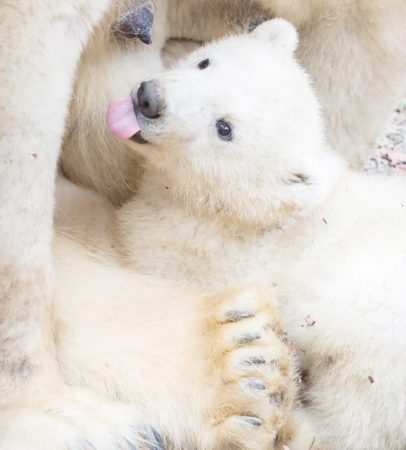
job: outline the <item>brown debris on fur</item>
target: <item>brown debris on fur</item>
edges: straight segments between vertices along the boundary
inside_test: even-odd
[[[306,326],[309,327],[311,327],[315,325],[316,323],[316,321],[312,319],[310,315],[309,315],[305,317]]]

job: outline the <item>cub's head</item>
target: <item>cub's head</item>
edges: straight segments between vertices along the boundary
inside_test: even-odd
[[[330,165],[330,154],[325,148],[323,127],[317,102],[308,77],[297,63],[294,54],[298,40],[296,30],[287,21],[276,19],[264,23],[248,34],[228,37],[199,49],[178,63],[174,69],[142,83],[133,90],[130,100],[112,105],[109,112],[110,129],[125,139],[131,136],[127,143],[144,156],[148,164],[159,170],[169,183],[172,194],[191,208],[256,225],[267,225],[280,219],[283,215],[310,207],[323,199],[328,189],[329,167],[322,166],[325,161]],[[135,146],[132,141],[145,144]]]

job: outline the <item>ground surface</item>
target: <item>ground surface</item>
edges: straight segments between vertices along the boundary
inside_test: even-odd
[[[386,134],[379,140],[377,147],[373,152],[369,161],[367,161],[365,168],[368,172],[380,172],[386,174],[402,173],[406,175],[406,95],[402,100],[399,105],[393,113],[392,117],[387,127]]]

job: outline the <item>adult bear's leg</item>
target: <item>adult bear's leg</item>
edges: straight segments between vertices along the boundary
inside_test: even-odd
[[[76,64],[92,27],[101,17],[109,5],[108,0],[74,0],[68,1],[44,0],[33,2],[26,0],[17,2],[2,0],[0,6],[0,137],[0,449],[27,449],[63,448],[80,442],[93,441],[99,449],[118,448],[120,440],[138,441],[134,426],[136,420],[131,411],[111,410],[115,423],[106,423],[102,410],[109,411],[109,405],[89,394],[68,389],[60,380],[56,363],[53,339],[52,306],[53,275],[52,270],[52,247],[53,233],[52,220],[55,173]]]

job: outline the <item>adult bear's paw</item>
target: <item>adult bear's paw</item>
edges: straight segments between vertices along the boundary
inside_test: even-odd
[[[0,450],[137,450],[165,450],[163,441],[155,429],[142,423],[133,409],[126,405],[108,401],[94,395],[88,391],[80,389],[66,389],[64,393],[59,395],[31,397],[29,401],[22,401],[7,405],[3,405],[0,409]]]
[[[220,448],[242,448],[250,450],[270,449],[289,436],[289,417],[295,393],[295,381],[293,363],[286,340],[279,326],[275,311],[270,301],[261,290],[254,286],[241,289],[228,290],[214,297],[207,323],[207,334],[213,344],[209,349],[208,358],[212,361],[211,376],[219,382],[216,412],[214,420],[218,435],[217,440],[220,444]]]

